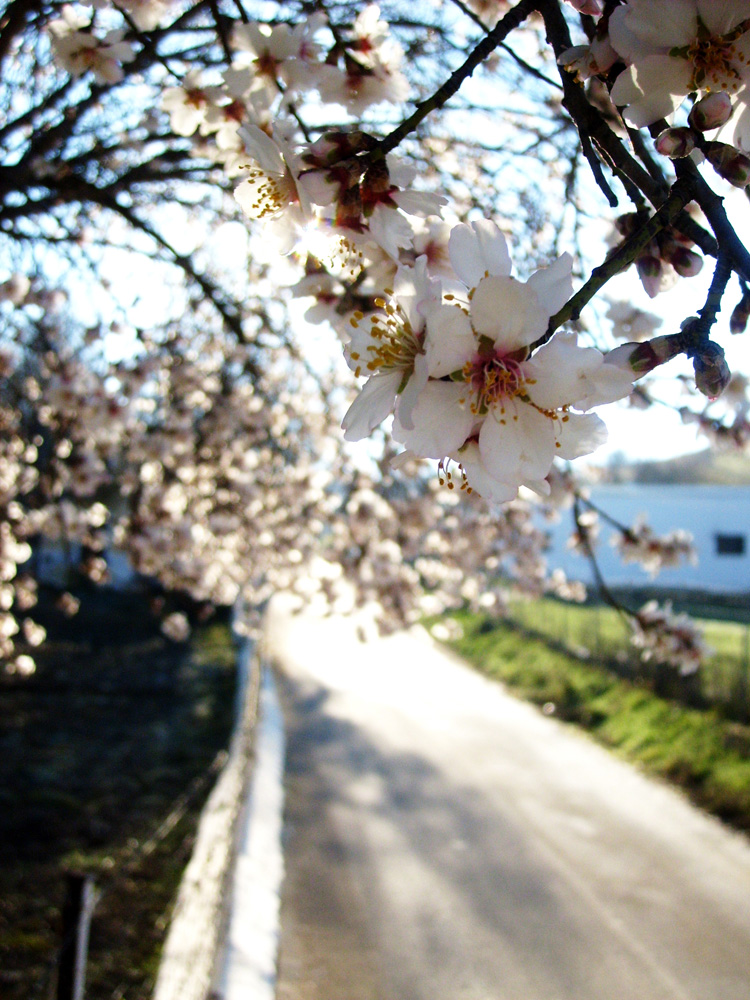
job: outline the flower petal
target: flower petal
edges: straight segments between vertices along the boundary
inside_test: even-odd
[[[505,414],[502,418],[493,412],[486,418],[479,433],[479,448],[483,463],[490,474],[499,481],[520,483],[527,479],[543,479],[549,471],[555,452],[553,421],[526,403],[510,403],[505,409]]]
[[[260,167],[264,172],[273,175],[284,175],[286,171],[286,165],[279,145],[255,124],[249,123],[240,128],[240,134],[248,154]]]
[[[488,500],[501,503],[515,499],[518,491],[518,484],[514,482],[502,482],[494,478],[489,474],[482,461],[478,445],[475,441],[469,441],[453,458],[461,464],[465,473],[468,484],[476,493]]]
[[[393,438],[421,457],[441,459],[457,451],[470,436],[475,419],[468,406],[462,405],[466,395],[465,384],[430,380],[424,388],[411,412],[414,427],[411,431],[405,427],[397,415],[393,425]]]
[[[645,58],[618,76],[611,92],[613,103],[618,106],[629,105],[623,115],[627,120],[639,128],[672,114],[689,92],[691,79],[692,65],[688,60],[664,55],[653,55]]]
[[[528,285],[510,277],[490,275],[479,282],[473,295],[470,308],[472,325],[476,333],[491,338],[498,349],[504,349],[510,352],[529,345],[541,336],[547,328],[549,316],[542,307],[536,294]]]
[[[548,343],[541,347],[523,367],[523,374],[527,387],[527,394],[534,404],[544,409],[553,410],[573,403],[587,393],[589,386],[587,379],[604,362],[601,353],[595,349],[577,347],[577,334],[557,334]]]
[[[428,306],[425,310],[427,332],[424,343],[424,347],[429,373],[434,378],[439,379],[461,369],[476,351],[477,343],[468,317],[460,306],[441,303]]]
[[[605,424],[595,413],[569,414],[569,419],[562,424],[557,436],[556,456],[565,459],[574,459],[592,452],[605,443],[607,439],[607,430]]]
[[[697,30],[697,13],[695,0],[633,0],[614,9],[609,21],[608,30],[611,44],[626,61],[631,63],[656,51],[667,52],[670,48],[687,46],[695,37]]]
[[[573,257],[568,253],[564,253],[549,266],[538,270],[528,279],[527,286],[534,290],[543,309],[551,316],[559,311],[572,294],[572,271]]]
[[[497,225],[488,220],[477,220],[469,224],[458,224],[451,232],[449,239],[449,255],[455,271],[459,278],[470,288],[474,288],[486,273],[506,276],[510,274],[512,267],[507,242]]]
[[[344,416],[342,423],[345,439],[349,441],[358,441],[368,436],[390,413],[393,407],[402,374],[398,369],[376,374],[368,379]]]

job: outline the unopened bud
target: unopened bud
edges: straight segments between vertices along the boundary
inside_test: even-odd
[[[683,277],[691,277],[697,275],[701,270],[703,266],[703,259],[699,254],[684,247],[677,247],[670,256],[670,262],[678,274]]]
[[[718,398],[731,380],[731,372],[726,362],[723,348],[711,341],[707,341],[693,356],[693,361],[696,383],[698,390],[711,399]]]
[[[730,318],[730,332],[733,334],[740,334],[745,332],[750,315],[750,293],[745,293],[733,311]]]
[[[674,159],[688,156],[695,148],[695,140],[692,130],[686,127],[670,127],[660,133],[655,142],[656,150],[661,154]]]
[[[645,255],[637,259],[636,264],[639,277],[646,292],[650,298],[654,298],[658,293],[661,287],[662,264],[659,258],[652,255]]]
[[[683,351],[681,334],[661,336],[645,342],[631,342],[620,345],[605,355],[605,362],[632,373],[637,377],[641,377]]]
[[[603,11],[603,5],[602,0],[567,0],[575,9],[581,13],[588,14],[592,16],[599,16]]]
[[[364,151],[368,151],[375,147],[376,141],[372,136],[358,129],[346,130],[342,129],[326,132],[310,146],[302,158],[304,162],[314,167],[321,167],[330,166]]]
[[[640,212],[626,213],[618,217],[615,221],[615,225],[619,233],[625,237],[629,236],[646,221],[648,217],[648,213]]]
[[[689,115],[688,120],[690,126],[701,132],[709,131],[719,127],[727,122],[732,115],[734,109],[729,94],[725,91],[716,91],[707,95],[695,103]]]
[[[733,147],[722,143],[709,143],[706,148],[706,157],[714,167],[719,175],[733,185],[742,188],[750,184],[750,158],[741,153]]]

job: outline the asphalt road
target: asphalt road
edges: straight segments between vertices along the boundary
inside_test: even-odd
[[[284,844],[286,873],[282,894],[277,1000],[750,1000],[750,843],[691,807],[674,791],[648,780],[571,729],[512,698],[416,633],[361,644],[352,628],[338,620],[291,617],[278,604],[270,610],[268,646],[278,662],[287,744]]]

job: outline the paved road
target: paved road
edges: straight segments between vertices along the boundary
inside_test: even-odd
[[[271,612],[268,644],[278,659],[287,736],[285,865],[277,1000],[748,1000],[750,996],[750,845],[689,806],[673,791],[647,780],[576,733],[515,699],[415,634],[362,644],[341,621],[291,618],[277,605]]]

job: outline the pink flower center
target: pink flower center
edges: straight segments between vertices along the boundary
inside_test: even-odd
[[[697,38],[684,49],[673,50],[672,54],[686,58],[694,65],[690,85],[692,90],[722,90],[735,94],[742,84],[743,80],[739,69],[746,61],[743,49],[736,44],[737,40],[750,29],[750,19],[746,19],[724,36],[710,35],[704,25],[699,21]]]
[[[493,349],[490,355],[480,352],[463,367],[463,377],[471,387],[473,398],[471,405],[471,412],[478,415],[486,414],[489,410],[498,405],[502,406],[503,401],[525,393],[525,382],[520,363],[510,357],[502,355]]]

